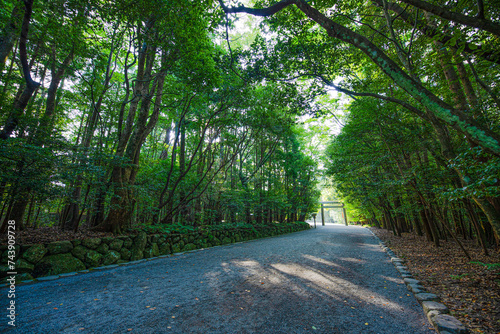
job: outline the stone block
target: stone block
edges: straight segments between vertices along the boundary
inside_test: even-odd
[[[147,235],[145,232],[141,232],[134,238],[134,242],[133,247],[134,248],[142,252],[143,250],[144,252],[147,242]]]
[[[459,320],[452,316],[447,314],[438,314],[432,318],[432,325],[436,328],[438,332],[442,333],[444,331],[454,334],[467,334],[468,332],[467,328],[462,324]]]
[[[67,253],[63,254],[50,255],[45,257],[36,264],[33,273],[34,276],[38,276],[55,275],[70,272],[77,271],[85,269],[85,266],[83,262],[70,254],[71,253]]]
[[[160,253],[159,248],[157,243],[152,243],[151,249],[152,255],[152,257],[156,257],[160,255]]]
[[[24,273],[31,272],[34,268],[35,266],[31,263],[25,260],[26,259],[19,258],[15,263],[15,268],[16,272],[20,273]]]
[[[427,293],[425,292],[423,293],[419,293],[415,294],[415,296],[419,302],[430,301],[439,301],[439,297],[436,295],[431,293]]]
[[[172,247],[172,253],[180,253],[181,251],[181,249],[179,244],[174,244]]]
[[[432,310],[428,312],[427,311],[426,315],[428,319],[429,323],[433,324],[433,318],[438,315],[441,314],[438,310]]]
[[[119,252],[114,250],[110,250],[104,255],[103,260],[103,265],[106,266],[111,265],[115,263],[119,260],[120,260],[121,256]]]
[[[427,292],[424,287],[418,284],[408,284],[407,287],[412,293],[416,294],[423,293]]]
[[[31,263],[35,264],[43,258],[48,251],[42,244],[38,244],[31,246],[27,251],[23,253],[22,257]]]
[[[421,282],[417,280],[412,278],[405,278],[404,280],[405,284],[418,284]]]
[[[74,256],[82,261],[86,260],[85,259],[85,254],[90,250],[86,248],[83,246],[79,245],[74,248],[73,249],[71,253]]]
[[[105,243],[104,242],[102,243],[97,247],[96,251],[104,255],[105,254],[109,251],[109,246]]]
[[[122,248],[120,252],[121,258],[124,260],[129,260],[131,256],[131,251],[126,248]]]
[[[70,252],[73,248],[73,244],[69,241],[57,241],[48,244],[47,247],[49,254],[53,255],[66,253]]]
[[[195,244],[191,243],[186,244],[182,250],[183,252],[190,251],[194,250],[198,248]]]
[[[171,254],[172,253],[171,248],[169,243],[164,243],[159,247],[159,251],[161,255]]]
[[[133,240],[129,237],[125,237],[123,238],[124,244],[123,242],[123,247],[128,248],[130,248],[133,244]]]
[[[131,261],[135,261],[143,259],[144,257],[143,251],[135,248],[131,250],[131,254],[130,259]]]
[[[432,301],[424,301],[423,303],[422,301],[422,306],[426,314],[431,311],[437,311],[440,313],[449,313],[449,309],[443,304],[438,302]]]
[[[90,249],[95,249],[100,245],[102,241],[101,238],[93,238],[91,239],[83,239],[82,241],[82,245]]]
[[[122,249],[124,242],[123,240],[119,239],[115,239],[109,243],[109,248],[112,250],[120,251]]]
[[[103,255],[98,252],[94,250],[88,250],[86,253],[84,261],[87,265],[89,267],[96,267],[102,264]]]
[[[112,237],[105,237],[103,238],[102,239],[102,243],[104,243],[108,245],[114,240],[116,239]]]

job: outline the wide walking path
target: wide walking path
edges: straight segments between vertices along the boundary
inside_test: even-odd
[[[16,300],[17,312],[15,333],[243,333],[413,333],[432,333],[421,307],[403,283],[402,279],[369,230],[361,227],[330,224],[306,231],[275,237],[197,251],[126,266],[17,287]],[[0,324],[0,332],[6,329],[8,318],[4,318]]]

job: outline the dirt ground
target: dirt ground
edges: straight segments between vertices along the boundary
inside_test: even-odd
[[[401,237],[395,237],[391,231],[375,228],[370,229],[381,239],[400,257],[406,260],[408,268],[416,279],[420,280],[427,290],[440,296],[444,304],[448,306],[452,314],[468,327],[472,333],[500,334],[500,253],[496,250],[490,249],[490,256],[484,256],[481,249],[473,240],[461,240],[472,258],[468,260],[454,240],[442,241],[442,246],[438,249],[431,243],[413,233],[406,233]]]

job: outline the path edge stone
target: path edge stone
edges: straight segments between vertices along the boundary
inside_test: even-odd
[[[470,332],[457,318],[449,314],[449,310],[444,304],[440,303],[440,298],[436,295],[427,292],[426,287],[421,286],[419,281],[415,279],[404,264],[406,261],[397,257],[395,253],[376,235],[369,229],[368,229],[373,236],[379,243],[380,247],[386,252],[391,262],[402,277],[409,291],[411,291],[418,302],[422,305],[423,311],[431,325],[433,326],[437,333],[444,334],[469,334]]]

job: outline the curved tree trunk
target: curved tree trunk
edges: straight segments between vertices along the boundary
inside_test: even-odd
[[[325,29],[329,36],[347,43],[362,51],[369,58],[390,78],[402,89],[420,103],[437,118],[466,136],[470,140],[496,156],[500,156],[500,136],[492,131],[480,125],[468,114],[454,108],[440,99],[430,91],[403,71],[397,64],[369,39],[332,20],[311,6],[304,0],[283,0],[270,7],[261,9],[249,8],[242,6],[230,8],[224,5],[223,0],[218,0],[226,13],[237,13],[242,12],[257,16],[271,16],[285,8],[291,5],[296,5],[305,15]],[[427,120],[426,116],[421,114],[419,116]]]

